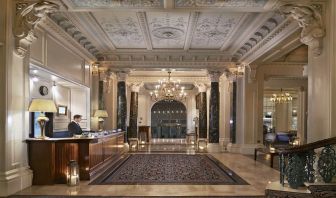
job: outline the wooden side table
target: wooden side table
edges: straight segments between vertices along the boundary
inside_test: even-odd
[[[271,150],[268,148],[255,148],[254,157],[255,162],[257,159],[257,153],[260,152],[265,154],[269,154],[270,156],[270,167],[273,168],[274,156],[276,156],[280,154],[275,150]]]

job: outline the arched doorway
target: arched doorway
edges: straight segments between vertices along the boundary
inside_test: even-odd
[[[185,138],[186,134],[187,114],[185,105],[181,102],[173,100],[171,101],[162,100],[157,102],[153,105],[151,111],[151,124],[152,138]]]

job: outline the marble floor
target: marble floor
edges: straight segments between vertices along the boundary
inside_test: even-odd
[[[17,193],[17,195],[81,195],[92,196],[96,195],[103,196],[244,196],[257,196],[264,195],[264,192],[267,185],[272,182],[277,182],[279,179],[279,172],[260,162],[256,162],[248,156],[224,152],[221,152],[221,149],[213,149],[214,152],[209,151],[207,152],[228,167],[250,184],[251,185],[168,185],[88,185],[90,181],[81,181],[80,185],[76,187],[69,187],[66,185],[56,185],[32,186]]]

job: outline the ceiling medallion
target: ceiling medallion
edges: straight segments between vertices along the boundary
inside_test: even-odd
[[[171,27],[159,27],[161,28],[157,28],[152,31],[153,35],[158,38],[163,39],[174,39],[182,37],[184,33],[184,31],[180,29]]]

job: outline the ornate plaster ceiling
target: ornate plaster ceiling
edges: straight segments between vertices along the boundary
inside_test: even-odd
[[[252,60],[251,56],[259,53],[252,53],[278,39],[277,35],[290,27],[292,31],[286,31],[291,34],[297,24],[293,24],[274,10],[279,0],[61,0],[67,8],[61,12],[55,13],[49,16],[54,22],[70,35],[86,49],[106,65],[123,68],[161,68],[165,67],[176,68],[187,68],[232,67],[232,62],[242,62],[246,59]],[[280,39],[286,38],[281,34]]]

